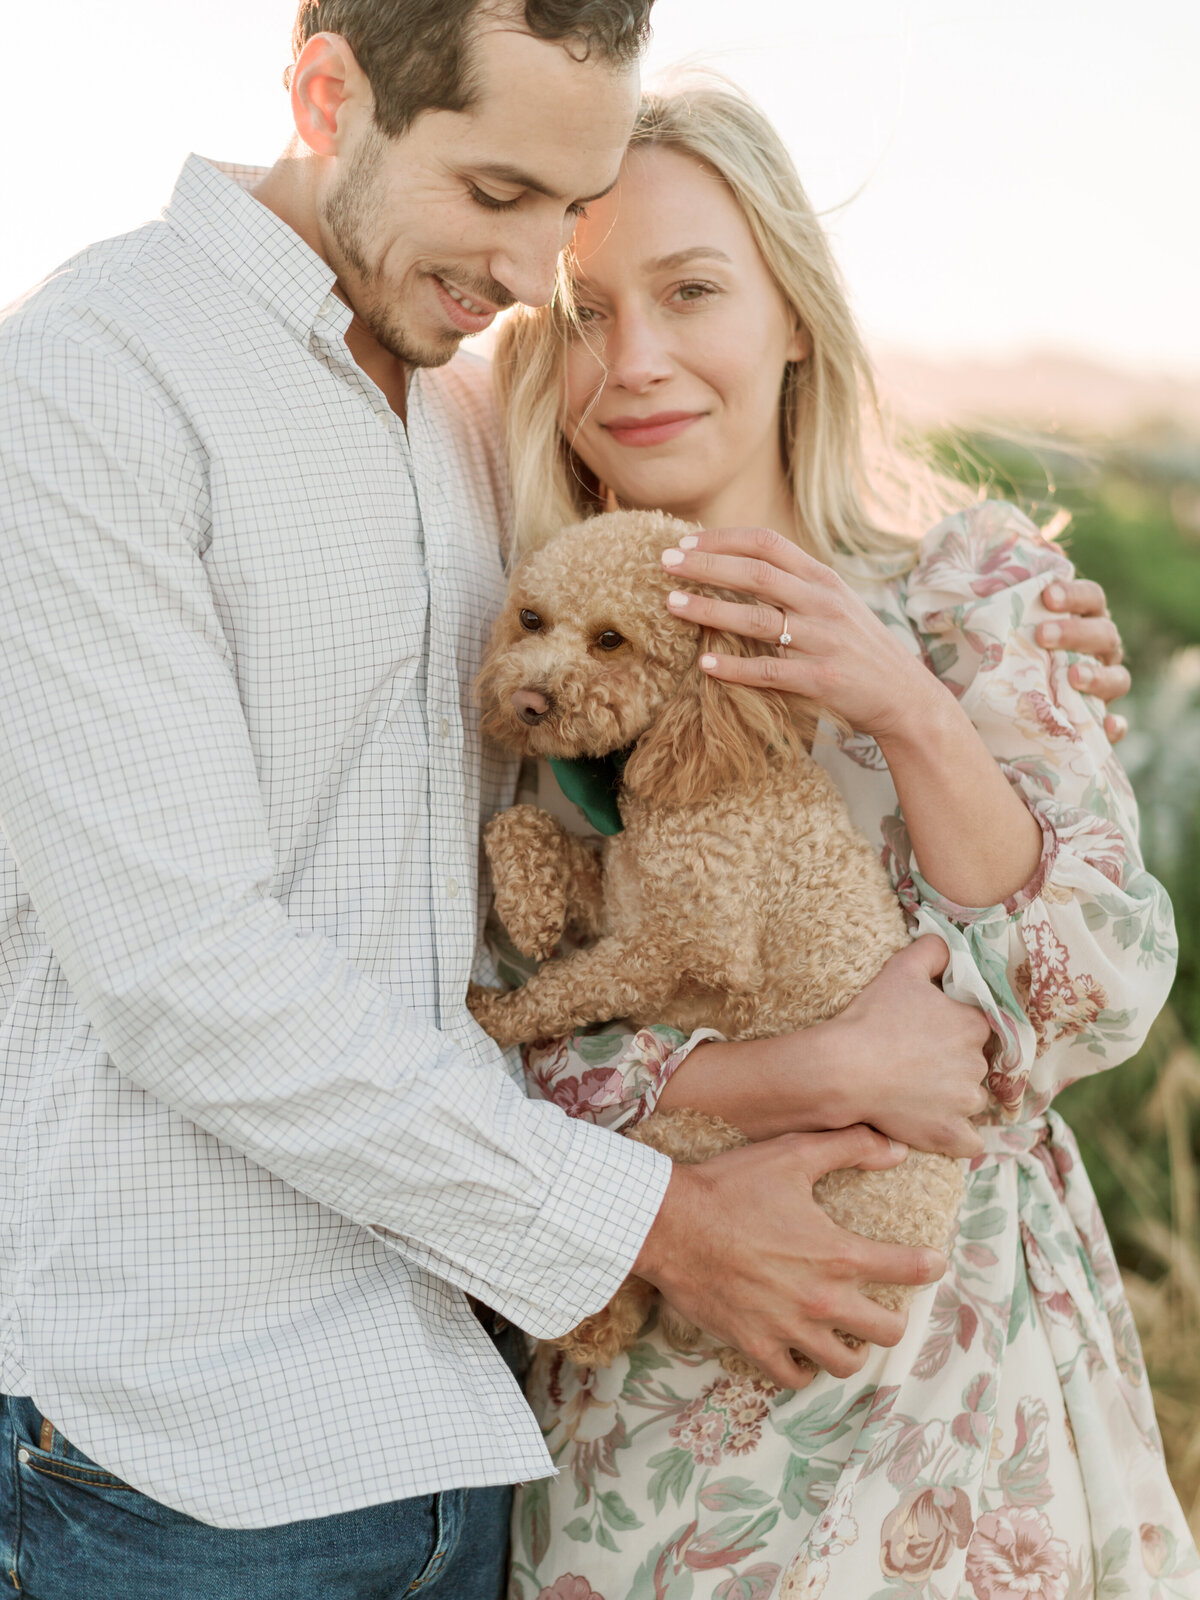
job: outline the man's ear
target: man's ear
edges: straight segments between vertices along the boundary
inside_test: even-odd
[[[340,154],[348,128],[361,113],[374,114],[374,99],[369,82],[344,38],[335,33],[320,33],[309,38],[294,65],[290,79],[290,96],[296,131],[303,142],[315,155],[330,157]]]

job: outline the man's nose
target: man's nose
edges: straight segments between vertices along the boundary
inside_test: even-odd
[[[531,726],[536,725],[547,715],[551,708],[551,702],[546,696],[535,690],[524,688],[512,692],[511,702],[520,720]]]
[[[560,256],[570,235],[551,219],[540,220],[529,224],[520,236],[506,240],[506,248],[494,252],[489,267],[491,274],[517,302],[534,307],[550,304],[557,286]]]

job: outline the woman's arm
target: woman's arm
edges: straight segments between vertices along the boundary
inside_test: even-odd
[[[757,1041],[704,1043],[693,1050],[661,1087],[657,1104],[664,1109],[683,1105],[722,1117],[758,1141],[783,1133],[835,1128],[866,1121],[897,1141],[956,1157],[975,1155],[983,1143],[971,1119],[987,1107],[985,1046],[991,1036],[991,1025],[978,1008],[949,999],[937,984],[948,962],[948,946],[939,938],[926,936],[891,958],[870,985],[837,1017],[797,1032]]]
[[[792,642],[775,657],[703,656],[701,664],[721,679],[780,690],[812,703],[877,742],[892,773],[914,851],[925,879],[946,898],[968,905],[990,905],[1015,895],[1034,875],[1042,854],[1042,831],[951,694],[904,638],[888,628],[838,574],[780,535],[766,529],[731,529],[686,536],[662,557],[666,567],[688,581],[751,593],[759,603],[750,606],[683,592],[670,595],[673,611],[697,623],[762,640],[778,639],[786,630]]]
[[[893,878],[919,930],[940,933],[952,951],[944,987],[952,997],[975,1002],[986,1012],[1001,1043],[990,1061],[989,1088],[1007,1116],[1036,1115],[1063,1085],[1126,1059],[1136,1050],[1169,990],[1176,952],[1169,902],[1140,860],[1134,797],[1101,727],[1097,703],[1075,685],[1068,655],[1039,647],[1036,630],[1047,620],[1040,595],[1049,584],[1072,582],[1070,563],[1014,508],[990,502],[949,519],[929,536],[905,588],[879,592],[888,635],[912,633],[924,664],[950,689],[1002,776],[1039,824],[1043,842],[1038,868],[1022,888],[988,905],[949,897],[925,876],[901,815],[883,820]],[[803,692],[824,705],[858,683],[867,715],[842,714],[860,728],[891,698],[885,686],[871,702],[869,682],[839,671],[830,650],[818,672],[793,657],[716,665],[720,674]],[[740,534],[702,535],[703,542],[758,540],[759,555],[731,558],[745,563],[732,586],[761,596],[735,631],[766,639],[779,622],[780,608],[763,599],[785,576],[761,555],[773,536],[743,530]],[[684,558],[674,569],[699,581],[729,583],[729,567],[718,578],[697,573]],[[894,653],[880,654],[883,669],[895,663]],[[808,626],[793,614],[788,631]]]

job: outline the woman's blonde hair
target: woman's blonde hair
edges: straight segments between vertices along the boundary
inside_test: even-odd
[[[802,537],[812,553],[835,566],[859,556],[898,572],[912,561],[914,537],[971,496],[936,473],[917,453],[899,448],[879,406],[871,367],[826,237],[782,141],[764,114],[734,85],[709,77],[688,87],[644,96],[630,150],[664,146],[692,155],[726,182],[748,221],[767,268],[809,340],[809,355],[786,366],[780,399],[781,443]],[[497,392],[505,421],[514,498],[514,553],[519,554],[589,511],[603,509],[596,484],[563,436],[564,364],[568,341],[585,335],[573,315],[569,259],[552,306],[515,309],[502,328],[494,358]]]

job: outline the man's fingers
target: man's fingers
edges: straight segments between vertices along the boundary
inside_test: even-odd
[[[944,1275],[947,1264],[946,1256],[938,1250],[880,1243],[876,1241],[856,1238],[855,1269],[862,1282],[888,1283],[906,1286],[924,1286],[937,1281]]]
[[[1107,703],[1129,693],[1132,681],[1129,671],[1122,665],[1105,666],[1089,661],[1082,661],[1072,665],[1068,672],[1069,681],[1082,692],[1096,696]]]
[[[1036,634],[1038,643],[1048,649],[1064,649],[1095,657],[1108,666],[1118,664],[1123,656],[1121,637],[1115,623],[1108,617],[1086,618],[1067,616],[1058,621],[1039,623]]]
[[[917,967],[925,973],[931,981],[942,976],[949,962],[950,952],[946,942],[935,934],[926,934],[917,939],[894,959]]]
[[[1042,594],[1043,603],[1050,609],[1087,616],[1103,616],[1107,609],[1106,595],[1102,587],[1092,580],[1078,578],[1068,581],[1059,580],[1047,587]]]
[[[907,1145],[892,1140],[863,1124],[856,1124],[845,1128],[824,1133],[801,1135],[808,1158],[805,1165],[812,1180],[829,1172],[845,1168],[860,1168],[866,1170],[883,1170],[897,1165],[907,1156]]]

